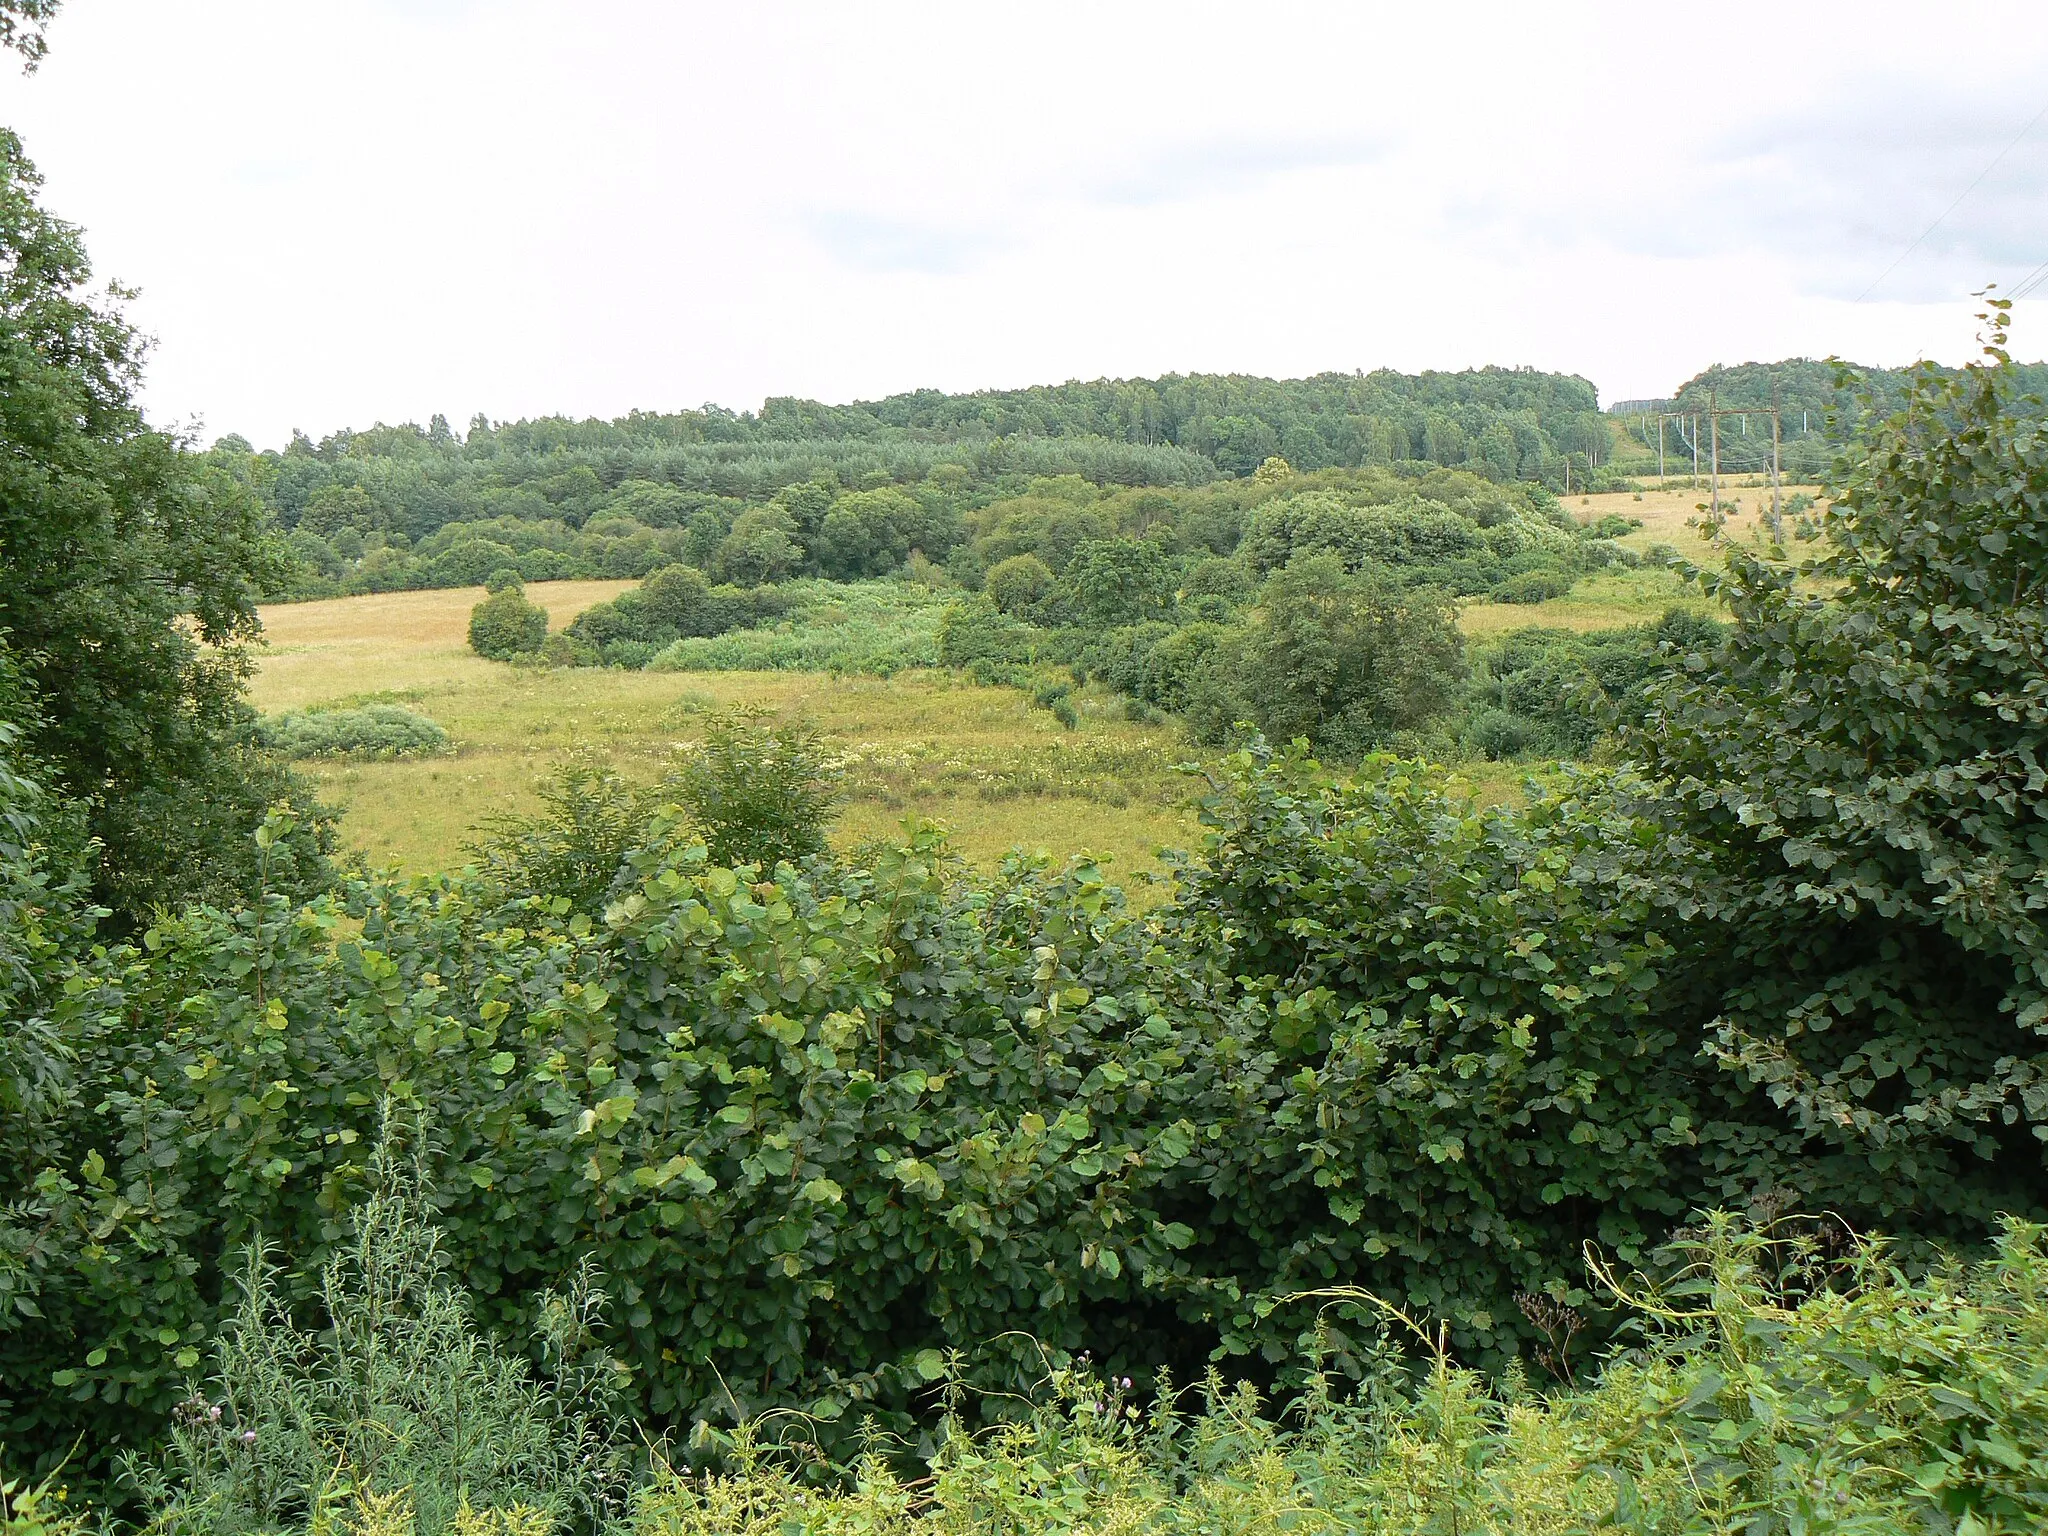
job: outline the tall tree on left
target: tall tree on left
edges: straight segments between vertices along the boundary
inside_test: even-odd
[[[149,427],[133,399],[145,346],[121,313],[122,289],[91,290],[92,272],[79,232],[38,205],[39,176],[12,131],[0,128],[0,648],[0,714],[21,726],[20,750],[32,775],[79,804],[100,847],[96,894],[115,913],[140,920],[157,904],[245,893],[256,876],[251,834],[272,801],[305,798],[298,781],[257,752],[243,689],[250,665],[244,646],[261,628],[253,601],[272,557],[260,507],[246,489],[170,435]],[[56,7],[47,0],[0,0],[0,42],[33,60],[41,51],[40,24]],[[317,875],[331,824],[316,813],[272,875],[298,882]]]

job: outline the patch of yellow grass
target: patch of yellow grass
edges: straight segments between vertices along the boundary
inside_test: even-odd
[[[1720,606],[1664,567],[1630,569],[1609,568],[1579,580],[1568,595],[1535,604],[1505,604],[1479,600],[1467,601],[1460,608],[1460,627],[1470,639],[1483,639],[1516,629],[1543,627],[1585,632],[1654,622],[1671,608],[1711,614],[1720,612]]]
[[[453,752],[427,760],[304,764],[325,797],[343,810],[342,835],[378,866],[417,872],[460,866],[468,844],[494,816],[534,809],[539,785],[577,753],[600,753],[630,777],[652,783],[701,732],[710,711],[739,703],[814,720],[846,757],[848,797],[835,837],[843,847],[895,835],[911,816],[946,823],[968,861],[990,869],[1011,849],[1099,856],[1140,903],[1158,898],[1142,877],[1158,870],[1158,850],[1199,844],[1193,800],[1203,787],[1174,766],[1194,753],[1174,724],[1132,725],[1112,696],[1092,688],[1075,695],[1081,725],[1069,733],[1018,689],[977,687],[947,671],[911,672],[886,680],[805,673],[669,673],[518,668],[477,658],[465,645],[469,610],[484,594],[473,589],[376,595],[267,608],[252,701],[264,711],[378,701],[402,702],[436,719],[451,736]],[[1462,623],[1475,637],[1538,623],[1580,629],[1640,622],[1689,599],[1667,571],[1607,572],[1581,583],[1571,596],[1540,605],[1468,604]],[[556,629],[632,582],[556,582],[528,586]],[[1459,772],[1466,790],[1481,803],[1520,799],[1521,766],[1473,764]]]
[[[1705,544],[1700,527],[1693,525],[1703,520],[1711,496],[1703,479],[1697,490],[1681,477],[1667,477],[1660,485],[1639,493],[1615,492],[1569,497],[1563,505],[1582,524],[1590,525],[1609,513],[1641,520],[1642,526],[1615,541],[1642,551],[1662,543],[1690,556],[1704,556]],[[1724,481],[1721,496],[1727,535],[1748,541],[1759,537],[1762,513],[1770,507],[1770,487],[1747,480],[1740,484]],[[1787,485],[1782,492],[1785,499],[1800,491],[1819,499],[1820,487]]]
[[[1013,846],[1101,856],[1126,883],[1154,864],[1160,846],[1192,844],[1199,834],[1190,807],[1193,788],[1172,766],[1188,753],[1175,726],[1135,726],[1117,717],[1107,696],[1082,696],[1080,729],[1070,733],[1016,689],[975,687],[945,672],[905,673],[889,681],[798,673],[648,673],[590,669],[532,670],[485,661],[466,650],[466,621],[481,589],[382,595],[269,608],[252,700],[264,711],[377,700],[406,703],[440,722],[456,746],[452,755],[426,760],[306,765],[312,778],[344,811],[343,834],[378,864],[417,872],[461,863],[463,845],[492,816],[533,808],[538,785],[575,752],[601,751],[629,775],[650,782],[700,733],[708,711],[737,703],[808,716],[847,754],[849,800],[837,834],[845,845],[890,834],[912,815],[949,823],[964,856],[987,868]],[[564,582],[529,586],[557,627],[632,583]]]

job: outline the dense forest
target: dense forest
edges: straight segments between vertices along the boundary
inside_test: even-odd
[[[239,437],[218,441],[207,459],[262,503],[281,546],[267,596],[288,597],[476,584],[503,566],[528,579],[640,576],[677,561],[715,572],[719,549],[745,515],[777,502],[796,513],[799,550],[788,571],[843,580],[876,573],[877,550],[824,551],[808,539],[804,496],[895,492],[923,509],[884,541],[899,563],[912,547],[943,563],[971,515],[1049,481],[1084,482],[1104,493],[1142,488],[1169,493],[1251,480],[1258,466],[1277,457],[1297,471],[1368,470],[1413,478],[1448,467],[1497,485],[1561,492],[1565,487],[1626,488],[1657,467],[1655,418],[1601,414],[1592,385],[1579,377],[1494,368],[1454,373],[1325,375],[1299,380],[1197,375],[949,395],[929,390],[844,406],[773,397],[755,414],[720,409],[632,414],[608,422],[557,418],[494,424],[480,416],[459,436],[446,421],[344,432],[259,453]],[[1706,369],[1661,407],[1675,412],[1753,407],[1758,414],[1723,421],[1723,472],[1750,475],[1770,466],[1768,407],[1775,382],[1784,422],[1783,469],[1791,482],[1819,480],[1863,409],[1894,410],[1907,389],[1904,372],[1796,360]],[[1691,467],[1693,423],[1666,423],[1665,466],[1674,474]],[[2023,393],[2048,385],[2048,364],[2018,369]]]
[[[893,490],[916,497],[934,523],[912,539],[930,558],[944,558],[947,526],[974,509],[1048,478],[1076,477],[1098,487],[1187,487],[1245,475],[1276,455],[1299,468],[1456,465],[1493,482],[1561,483],[1567,455],[1584,463],[1605,456],[1612,436],[1586,380],[1519,370],[1489,369],[1457,374],[1332,375],[1283,382],[1232,376],[1192,376],[950,396],[928,391],[843,407],[772,398],[757,415],[710,408],[671,414],[637,413],[609,422],[552,419],[494,425],[480,418],[459,438],[439,416],[426,427],[379,427],[257,454],[239,439],[222,440],[209,458],[263,500],[298,567],[285,590],[307,593],[475,583],[485,576],[479,544],[526,556],[526,574],[638,575],[683,554],[702,566],[744,513],[798,484],[822,484],[837,492]]]

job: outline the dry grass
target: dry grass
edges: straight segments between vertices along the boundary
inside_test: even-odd
[[[1689,555],[1703,554],[1704,544],[1698,524],[1711,497],[1704,480],[1696,490],[1686,478],[1674,476],[1641,493],[1619,492],[1570,497],[1564,505],[1581,524],[1591,524],[1610,513],[1641,520],[1643,526],[1616,541],[1643,551],[1662,543]],[[1767,484],[1755,483],[1752,477],[1741,482],[1723,481],[1722,502],[1728,535],[1746,540],[1758,537],[1761,512],[1768,509],[1771,494]],[[1800,491],[1819,498],[1820,487],[1788,485],[1782,490],[1786,499]]]
[[[424,871],[460,862],[463,844],[492,816],[533,806],[536,785],[574,752],[600,750],[633,776],[652,780],[678,750],[697,738],[707,710],[746,703],[812,718],[846,751],[851,794],[839,831],[845,843],[890,835],[908,815],[948,822],[964,855],[987,868],[1015,845],[1063,856],[1085,850],[1105,858],[1126,882],[1155,867],[1157,849],[1196,841],[1190,782],[1173,768],[1188,753],[1175,727],[1133,725],[1115,717],[1107,697],[1082,697],[1080,729],[1070,733],[1016,690],[975,688],[946,673],[907,673],[888,681],[790,673],[657,673],[525,670],[485,661],[466,651],[466,619],[481,589],[372,596],[266,609],[268,636],[252,695],[261,710],[376,701],[401,702],[437,719],[457,745],[454,755],[425,761],[318,765],[311,775],[344,810],[343,835],[379,864]],[[631,583],[566,581],[528,587],[557,627]]]
[[[481,588],[377,595],[268,608],[253,701],[264,711],[374,702],[399,702],[429,715],[448,731],[456,750],[435,759],[306,765],[326,797],[343,809],[343,837],[380,866],[423,872],[457,865],[486,821],[535,806],[537,785],[576,753],[602,753],[632,777],[651,782],[699,735],[708,711],[741,703],[814,719],[846,755],[849,795],[837,832],[842,846],[891,837],[909,816],[944,822],[969,861],[988,869],[1015,847],[1060,858],[1084,851],[1103,859],[1140,902],[1162,847],[1190,847],[1200,840],[1192,803],[1201,786],[1174,766],[1195,753],[1176,726],[1129,724],[1114,698],[1093,688],[1075,696],[1082,723],[1071,733],[1014,688],[979,688],[947,672],[907,672],[887,681],[806,673],[651,673],[588,669],[532,670],[483,661],[466,648],[466,625]],[[1653,619],[1674,603],[1696,603],[1667,572],[1604,574],[1581,584],[1570,597],[1538,605],[1471,604],[1462,622],[1474,636],[1534,624],[1586,629]],[[559,627],[632,582],[534,583],[527,591]],[[1482,804],[1519,798],[1522,767],[1476,763],[1461,772],[1462,786]]]
[[[1536,626],[1584,632],[1653,622],[1673,607],[1701,613],[1716,613],[1719,606],[1666,568],[1602,571],[1578,581],[1568,595],[1536,604],[1505,604],[1476,599],[1461,605],[1460,626],[1468,636],[1479,640],[1512,630]]]

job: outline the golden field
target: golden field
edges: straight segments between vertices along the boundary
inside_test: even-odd
[[[676,673],[530,669],[482,660],[466,648],[467,623],[480,587],[374,595],[267,607],[252,698],[263,712],[384,702],[404,704],[432,717],[449,733],[455,750],[434,759],[304,764],[324,795],[343,810],[342,835],[377,865],[418,872],[461,864],[465,847],[493,817],[531,809],[547,775],[578,754],[602,755],[629,776],[650,782],[699,736],[707,712],[741,703],[814,720],[845,757],[848,794],[835,837],[844,847],[895,835],[911,816],[947,823],[963,856],[986,869],[1015,847],[1060,858],[1084,851],[1104,859],[1122,884],[1142,886],[1163,847],[1193,847],[1201,836],[1193,805],[1202,784],[1176,767],[1197,754],[1174,723],[1131,724],[1114,696],[1093,687],[1075,694],[1080,728],[1069,732],[1015,688],[981,688],[946,671],[906,672],[888,680],[791,672]],[[1460,622],[1475,639],[1530,625],[1587,630],[1648,622],[1674,606],[1706,610],[1712,605],[1666,569],[1595,573],[1565,597],[1530,606],[1468,601]],[[1574,497],[1570,510],[1588,523],[1611,511],[1643,520],[1623,541],[1645,548],[1660,543],[1702,553],[1688,491]],[[634,584],[623,581],[536,582],[527,589],[556,627]],[[1475,765],[1461,775],[1471,793],[1487,802],[1515,796],[1522,771],[1510,765]],[[1745,491],[1730,531],[1746,537],[1755,515],[1754,491]]]
[[[986,868],[1014,846],[1062,857],[1084,849],[1104,858],[1126,885],[1155,867],[1158,847],[1194,845],[1200,833],[1190,803],[1196,785],[1173,768],[1188,753],[1177,727],[1124,722],[1109,697],[1090,691],[1076,700],[1082,723],[1070,733],[1016,689],[980,688],[942,672],[902,674],[888,681],[801,673],[642,673],[592,669],[530,670],[482,660],[466,648],[466,625],[481,588],[367,596],[269,607],[252,700],[266,713],[315,705],[399,702],[429,715],[448,731],[457,750],[432,760],[304,765],[328,798],[344,808],[343,836],[377,863],[418,872],[461,862],[463,845],[489,817],[534,806],[536,787],[554,767],[580,751],[603,753],[628,774],[651,781],[676,752],[698,738],[706,711],[741,702],[814,719],[846,756],[849,796],[836,836],[843,845],[893,835],[909,815],[946,822],[964,856]],[[527,588],[557,628],[632,582],[559,582]]]

